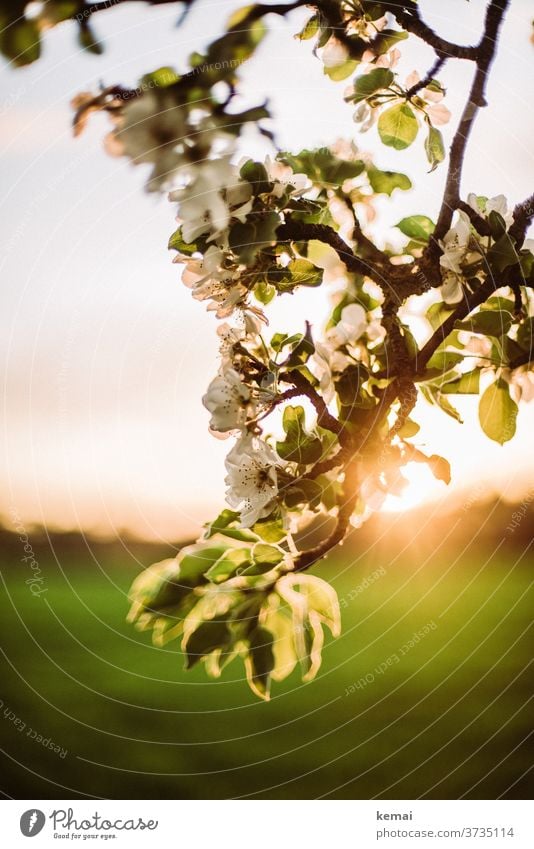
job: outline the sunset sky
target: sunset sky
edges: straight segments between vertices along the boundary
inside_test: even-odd
[[[2,222],[0,333],[4,384],[4,448],[0,460],[1,512],[8,523],[16,515],[23,523],[110,533],[125,529],[142,536],[174,538],[192,534],[224,504],[224,456],[229,446],[207,434],[208,415],[199,400],[216,369],[216,321],[180,282],[180,272],[165,248],[175,213],[168,201],[143,193],[146,171],[105,155],[101,142],[107,127],[104,117],[95,118],[82,138],[72,139],[69,100],[79,91],[96,89],[99,82],[134,84],[142,73],[167,64],[184,70],[188,54],[219,34],[225,19],[237,3],[198,1],[185,27],[176,30],[177,7],[120,6],[94,17],[95,28],[107,51],[100,58],[78,51],[73,24],[65,24],[46,34],[43,59],[26,69],[0,71]],[[513,204],[531,192],[533,119],[528,83],[534,71],[534,49],[530,41],[531,3],[517,0],[511,4],[488,91],[489,106],[478,119],[466,165],[463,190],[491,196],[503,192]],[[330,83],[307,43],[299,44],[293,38],[306,11],[286,20],[268,20],[273,31],[257,55],[242,71],[250,103],[270,97],[279,145],[295,150],[332,142],[340,136],[356,138],[351,107],[343,103],[344,83]],[[423,424],[420,443],[452,461],[453,483],[446,495],[521,498],[532,485],[534,406],[520,410],[517,439],[503,447],[489,441],[478,428],[472,398],[457,404],[466,419],[462,427],[422,403],[414,417]],[[394,239],[393,224],[409,213],[436,215],[445,174],[444,166],[428,176],[419,141],[405,154],[380,146],[373,132],[355,140],[365,150],[376,150],[378,166],[408,172],[416,188],[380,205],[378,236]],[[446,37],[465,43],[477,41],[485,3],[474,0],[422,1],[422,15]],[[327,292],[311,290],[278,301],[270,311],[272,325],[281,330],[301,330],[307,317],[319,328],[326,312]],[[452,60],[443,75],[454,123],[472,72],[470,64]],[[432,52],[411,40],[404,44],[401,71],[426,70]],[[243,153],[262,155],[270,151],[252,139],[243,142]],[[443,498],[443,484],[423,484],[425,497]],[[404,506],[417,500],[413,491]]]

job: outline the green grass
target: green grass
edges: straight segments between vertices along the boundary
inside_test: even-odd
[[[207,679],[201,667],[185,674],[178,645],[155,649],[148,634],[137,632],[125,623],[127,588],[140,567],[132,555],[115,547],[71,548],[59,556],[60,566],[45,548],[37,554],[48,592],[34,599],[24,582],[27,570],[16,550],[7,557],[1,572],[6,593],[2,617],[2,644],[6,659],[1,696],[0,732],[3,755],[1,786],[5,794],[19,798],[68,798],[87,795],[108,798],[313,798],[420,798],[528,798],[528,770],[532,763],[528,738],[531,718],[529,576],[526,561],[515,552],[492,556],[489,551],[409,546],[403,551],[383,542],[372,547],[359,559],[344,549],[320,571],[332,578],[342,600],[343,633],[340,639],[327,641],[317,681],[302,686],[298,674],[275,686],[271,703],[258,702],[248,689],[239,660],[232,663],[219,682]],[[29,727],[68,751],[64,758],[27,737]],[[351,591],[381,565],[386,573],[350,600]],[[402,649],[413,634],[430,623],[437,625],[405,654]],[[6,709],[27,725],[18,732]],[[350,687],[367,675],[369,683],[359,688]]]

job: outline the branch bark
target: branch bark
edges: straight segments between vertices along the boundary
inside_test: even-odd
[[[435,254],[439,253],[438,240],[442,238],[450,227],[452,216],[460,201],[460,187],[466,148],[472,129],[480,108],[486,105],[485,92],[490,69],[495,55],[499,32],[510,0],[492,0],[487,7],[483,37],[476,49],[476,58],[477,68],[466,104],[451,146],[449,164],[442,204],[429,249]]]

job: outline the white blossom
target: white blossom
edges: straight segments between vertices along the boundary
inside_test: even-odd
[[[453,305],[459,303],[463,298],[463,289],[458,276],[451,272],[446,272],[443,276],[443,284],[440,288],[442,299],[447,304]]]
[[[348,58],[348,50],[339,40],[334,37],[331,37],[322,51],[321,55],[321,59],[326,68],[332,68],[343,64]]]
[[[514,370],[507,369],[503,369],[501,373],[502,377],[508,382],[513,393],[518,401],[521,400],[528,403],[534,399],[534,372],[526,365],[515,368]]]
[[[149,162],[153,167],[147,186],[151,191],[158,190],[169,181],[183,162],[181,145],[187,134],[187,114],[184,107],[157,97],[152,91],[125,104],[121,117],[117,121],[118,128],[106,138],[106,149],[113,155],[127,155],[136,164]]]
[[[223,433],[243,428],[248,420],[254,416],[255,406],[250,389],[244,384],[238,372],[232,368],[227,368],[212,380],[205,395],[202,399],[202,403],[211,414],[210,428],[215,431]]]
[[[440,258],[440,266],[447,271],[457,274],[461,274],[462,270],[461,265],[467,253],[471,236],[470,221],[466,213],[460,210],[458,213],[458,219],[455,225],[445,234],[444,238],[440,243],[443,252]]]
[[[354,345],[361,337],[365,332],[367,328],[367,315],[365,309],[359,304],[349,304],[343,308],[339,322],[327,331],[326,336],[327,342],[336,348],[346,345]]]
[[[232,509],[240,510],[242,527],[249,527],[272,512],[278,492],[276,467],[280,462],[278,455],[262,440],[248,432],[238,440],[226,459],[225,463],[228,474],[225,480],[227,486],[226,497],[227,502]]]
[[[267,173],[269,181],[275,183],[271,193],[275,197],[282,197],[290,188],[290,194],[297,197],[310,187],[310,181],[306,175],[302,173],[295,173],[291,167],[277,160],[272,160],[271,157],[267,156],[264,163]]]
[[[467,199],[469,205],[480,215],[487,217],[493,211],[498,213],[504,219],[507,229],[513,222],[513,213],[508,207],[508,203],[506,197],[502,194],[488,199],[480,198],[474,193],[469,193]]]
[[[212,240],[224,231],[228,225],[230,218],[230,210],[220,191],[236,180],[234,167],[225,159],[204,161],[197,169],[191,181],[185,188],[177,189],[169,194],[169,200],[178,202],[178,220],[182,227],[182,234],[186,243],[193,243],[199,236],[209,233]]]
[[[248,293],[247,289],[239,282],[241,275],[239,268],[226,268],[226,257],[224,251],[212,245],[207,249],[202,260],[192,259],[187,261],[185,270],[182,275],[182,282],[192,290],[193,297],[197,300],[203,301],[208,299],[212,301],[207,310],[215,311],[218,318],[224,318],[230,316],[236,308],[244,307]],[[175,261],[183,262],[183,258],[179,256]]]
[[[378,117],[379,111],[379,107],[371,107],[366,101],[362,101],[357,107],[352,120],[359,125],[359,132],[363,133],[368,131],[375,123]]]

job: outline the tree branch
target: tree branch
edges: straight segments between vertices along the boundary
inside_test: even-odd
[[[362,234],[358,224],[356,224],[355,238],[367,247],[372,246],[373,257],[365,258],[356,255],[351,248],[339,235],[333,228],[327,225],[297,222],[288,217],[285,223],[278,228],[276,233],[278,241],[300,241],[319,240],[331,246],[336,252],[349,271],[371,277],[383,290],[395,292],[388,278],[398,277],[400,266],[396,267],[391,264],[387,255],[382,252],[375,246]]]
[[[404,2],[382,2],[381,5],[384,10],[393,14],[401,27],[407,31],[419,37],[435,50],[438,56],[470,60],[475,60],[477,56],[478,46],[465,46],[456,44],[440,37],[422,19],[417,4],[408,0]]]
[[[409,99],[427,86],[436,76],[447,60],[447,56],[438,55],[434,63],[423,79],[418,82],[409,89],[407,91],[405,97]]]
[[[522,202],[516,205],[513,211],[513,222],[509,231],[510,236],[514,239],[518,248],[520,249],[524,241],[526,233],[534,217],[534,194]]]
[[[356,473],[356,457],[347,464],[345,471],[345,480],[343,488],[344,501],[339,509],[335,529],[329,537],[317,546],[302,553],[296,558],[294,572],[304,571],[326,555],[333,548],[344,540],[350,525],[350,518],[354,510],[358,496],[358,487],[355,479]]]
[[[484,284],[472,294],[468,293],[464,291],[464,297],[454,311],[439,327],[419,352],[417,356],[415,365],[417,374],[421,375],[424,371],[428,362],[436,350],[454,329],[456,321],[460,320],[468,316],[470,312],[485,301],[499,286],[492,277],[488,277]]]
[[[445,189],[441,207],[435,230],[428,249],[435,255],[439,252],[438,240],[442,238],[450,227],[452,216],[460,200],[460,188],[464,158],[468,140],[480,108],[486,105],[485,92],[491,65],[495,55],[499,31],[510,0],[492,0],[487,7],[483,37],[476,49],[476,58],[477,68],[468,98],[450,149],[450,157]]]
[[[468,216],[475,230],[482,236],[487,236],[491,235],[491,230],[486,219],[475,211],[469,204],[462,200],[459,200],[457,204],[457,208],[465,212]]]
[[[307,379],[300,371],[294,369],[283,373],[280,377],[281,380],[291,383],[297,389],[299,394],[303,395],[308,398],[316,410],[318,418],[317,423],[329,430],[338,435],[341,444],[343,441],[343,437],[346,432],[342,423],[331,414],[324,400]]]

